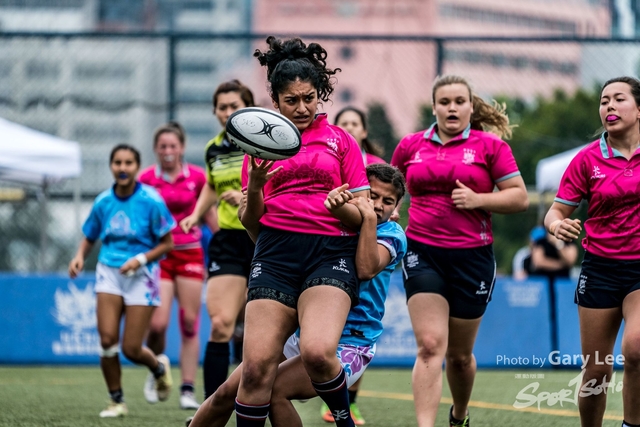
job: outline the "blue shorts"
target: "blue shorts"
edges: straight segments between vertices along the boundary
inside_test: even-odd
[[[586,252],[583,258],[580,275],[574,298],[575,303],[586,308],[610,308],[621,307],[624,299],[628,294],[640,289],[640,260],[619,260],[601,257]]]
[[[463,319],[475,319],[482,317],[491,298],[494,287],[496,272],[496,265],[492,245],[488,245],[476,248],[458,249],[442,248],[424,244],[408,238],[407,252],[403,260],[403,272],[406,295],[408,300],[414,295],[420,293],[435,293],[443,296],[449,304],[450,316]]]
[[[328,236],[297,233],[263,227],[259,235],[249,277],[249,285],[248,301],[259,299],[269,299],[277,301],[291,308],[297,308],[297,302],[301,293],[308,288],[320,285],[334,286],[346,292],[351,299],[352,307],[357,305],[359,284],[355,266],[355,257],[358,240],[358,236]]]

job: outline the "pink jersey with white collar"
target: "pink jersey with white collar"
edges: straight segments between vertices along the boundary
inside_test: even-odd
[[[487,245],[493,243],[490,212],[482,209],[467,210],[456,208],[452,200],[452,191],[457,188],[456,179],[477,193],[491,193],[496,183],[520,175],[519,171],[509,145],[493,134],[468,128],[445,145],[439,140],[434,123],[428,130],[408,135],[402,139],[394,152],[391,164],[397,167],[405,174],[408,190],[411,197],[406,235],[419,242],[437,247],[458,248],[473,248]]]
[[[206,177],[203,169],[193,165],[185,164],[181,172],[176,178],[174,182],[170,182],[168,177],[162,172],[158,166],[151,166],[142,171],[139,177],[139,181],[155,188],[164,200],[168,208],[177,224],[183,219],[193,212],[199,195],[206,182]],[[171,230],[173,236],[175,249],[183,249],[196,248],[200,247],[201,230],[197,227],[193,227],[189,233],[186,235],[178,225]]]
[[[581,244],[589,253],[605,258],[625,260],[640,260],[640,149],[628,160],[618,151],[612,148],[606,143],[606,131],[599,140],[593,142],[579,152],[573,159],[563,175],[555,201],[561,203],[577,207],[582,199],[588,200],[588,219],[584,222],[585,236]]]
[[[319,114],[307,129],[302,132],[302,146],[300,152],[289,159],[276,161],[272,169],[282,166],[282,170],[278,171],[267,183],[263,189],[264,195],[265,212],[260,221],[262,225],[282,230],[300,233],[335,236],[356,235],[353,231],[343,226],[323,205],[329,191],[345,183],[349,183],[349,190],[353,192],[370,189],[361,152],[354,138],[341,128],[328,123],[325,114]],[[245,156],[242,171],[242,181],[243,189],[247,188],[249,156]]]

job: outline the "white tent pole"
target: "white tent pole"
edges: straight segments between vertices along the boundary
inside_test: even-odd
[[[41,218],[40,241],[40,254],[37,266],[38,271],[41,272],[45,271],[46,265],[47,243],[48,219],[48,185],[45,179],[41,189]]]
[[[74,223],[75,237],[74,241],[79,242],[82,236],[81,225],[82,227],[81,218],[81,182],[80,178],[75,178],[74,181],[73,199],[74,211]]]
[[[541,224],[546,214],[546,196],[546,191],[544,191],[539,193],[538,212],[537,218],[538,222],[538,224]]]

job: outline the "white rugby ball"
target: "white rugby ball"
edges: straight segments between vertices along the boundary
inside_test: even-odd
[[[229,117],[226,123],[227,138],[240,149],[251,156],[266,160],[278,160],[290,158],[299,152],[301,145],[301,137],[299,131],[291,121],[281,114],[274,111],[258,107],[247,107],[236,111]]]

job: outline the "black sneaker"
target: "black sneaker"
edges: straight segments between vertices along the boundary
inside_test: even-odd
[[[449,418],[450,427],[469,427],[470,425],[470,418],[468,412],[467,413],[467,414],[463,420],[458,420],[453,417],[453,405],[450,407]]]

